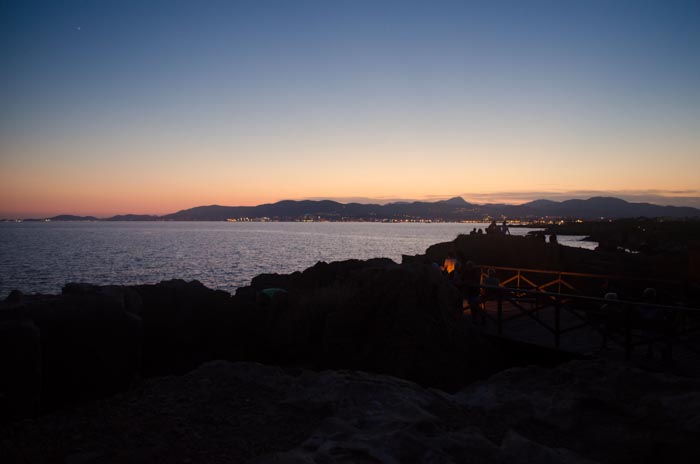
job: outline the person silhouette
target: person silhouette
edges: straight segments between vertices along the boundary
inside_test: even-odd
[[[486,229],[486,233],[489,234],[496,234],[500,232],[500,228],[497,224],[495,220],[494,219]]]
[[[505,220],[503,220],[501,231],[503,235],[510,235],[509,226],[508,228],[507,221]]]
[[[479,268],[471,261],[466,261],[461,270],[459,282],[459,287],[463,296],[463,300],[466,300],[473,320],[475,323],[480,306],[480,281],[481,273]]]
[[[643,290],[643,303],[639,308],[639,315],[642,325],[642,334],[647,344],[647,350],[646,357],[653,360],[654,354],[654,345],[658,342],[662,342],[661,337],[665,332],[665,315],[656,304],[657,293],[655,289],[650,287]],[[662,346],[661,351],[662,356],[666,356],[666,346]]]

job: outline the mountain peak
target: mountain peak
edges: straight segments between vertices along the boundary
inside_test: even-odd
[[[452,205],[458,205],[456,206],[463,205],[468,205],[469,203],[465,201],[462,197],[458,196],[456,196],[444,201],[445,204]]]

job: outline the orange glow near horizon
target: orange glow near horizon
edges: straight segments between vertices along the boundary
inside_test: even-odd
[[[418,136],[420,128],[408,124],[385,133],[365,127],[297,133],[292,129],[274,134],[249,134],[238,138],[217,132],[177,135],[158,129],[148,138],[142,131],[129,137],[111,130],[86,137],[12,137],[0,143],[0,217],[43,217],[61,214],[91,215],[102,217],[129,213],[162,215],[201,205],[251,206],[285,199],[362,197],[426,200],[460,195],[475,203],[497,202],[520,203],[554,192],[560,200],[566,192],[589,191],[633,193],[664,192],[662,196],[699,196],[697,174],[700,170],[700,138],[692,131],[604,134],[595,140],[576,135],[573,128],[553,130],[550,134],[537,127],[504,128],[498,138],[490,131],[461,134],[428,127]]]
[[[426,200],[460,196],[471,202],[523,202],[542,197],[559,200],[595,191],[641,202],[648,198],[700,207],[700,29],[696,26],[700,5],[654,2],[641,8],[624,5],[603,8],[581,2],[541,5],[492,5],[488,2],[403,2],[381,6],[371,2],[287,2],[272,8],[264,2],[218,2],[203,9],[195,2],[175,2],[165,7],[158,2],[80,2],[69,9],[57,4],[36,9],[17,1],[3,4],[3,63],[7,71],[0,74],[0,217],[75,215],[164,214],[201,205],[254,205],[286,199],[345,198]]]
[[[522,203],[536,198],[536,192],[554,192],[562,200],[568,192],[592,189],[614,193],[660,191],[669,198],[682,195],[698,196],[695,173],[700,170],[645,166],[640,162],[637,170],[621,180],[618,173],[625,168],[611,161],[602,172],[596,167],[582,166],[564,176],[560,163],[552,162],[542,167],[541,161],[527,166],[518,166],[516,157],[501,153],[497,156],[510,158],[513,163],[499,163],[495,169],[488,159],[466,158],[460,161],[458,154],[435,160],[420,161],[422,154],[416,153],[403,165],[398,162],[398,155],[376,160],[374,156],[328,159],[302,163],[296,166],[291,162],[262,163],[258,166],[246,165],[236,168],[236,160],[205,163],[200,155],[197,166],[186,160],[168,164],[161,158],[163,169],[157,166],[158,162],[143,162],[139,172],[135,167],[140,163],[106,166],[84,166],[83,171],[74,164],[62,165],[24,163],[22,157],[15,157],[0,174],[0,218],[29,217],[47,217],[59,214],[89,215],[107,217],[118,214],[166,214],[201,205],[251,206],[287,199],[326,198],[339,199],[352,197],[406,199],[433,201],[459,195],[474,203]],[[550,179],[563,179],[555,183]],[[477,192],[473,196],[465,192]]]

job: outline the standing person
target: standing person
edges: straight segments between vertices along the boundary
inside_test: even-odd
[[[646,288],[643,293],[643,299],[644,303],[639,307],[639,314],[642,325],[642,334],[647,343],[647,350],[646,357],[653,360],[655,342],[661,344],[661,348],[660,352],[665,362],[670,355],[670,348],[669,341],[665,336],[667,333],[667,320],[666,315],[661,309],[656,306],[657,293],[654,288]]]
[[[504,218],[504,222],[503,220],[501,231],[503,235],[510,235],[509,228],[507,224],[507,222]]]
[[[488,301],[497,300],[499,299],[500,290],[493,288],[481,288],[481,301],[480,303],[482,311],[481,323],[484,324],[486,315],[486,305]],[[496,275],[496,269],[490,268],[482,281],[483,285],[494,287],[500,287],[500,279]]]
[[[496,287],[500,286],[500,278],[496,277],[496,273],[495,269],[489,268],[486,276],[483,280],[483,285],[487,285],[489,286]],[[486,299],[492,299],[496,297],[498,293],[498,290],[492,289],[483,289],[483,294]]]
[[[473,321],[476,322],[477,314],[480,307],[480,269],[471,261],[467,261],[462,268],[459,286],[462,292],[463,299],[467,301]]]
[[[600,349],[607,349],[608,333],[614,328],[620,328],[622,316],[622,311],[618,302],[618,295],[614,292],[609,292],[604,295],[605,302],[601,307],[598,313],[594,317],[594,322],[600,330],[602,334],[601,345]]]
[[[646,288],[643,292],[642,296],[644,304],[640,305],[639,310],[639,315],[642,327],[642,334],[647,344],[647,351],[646,355],[648,359],[653,359],[653,351],[654,339],[658,337],[659,332],[658,328],[659,324],[659,311],[656,307],[652,306],[655,302],[656,298],[656,290],[653,288]]]

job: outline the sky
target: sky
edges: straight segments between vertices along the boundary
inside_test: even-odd
[[[602,193],[629,199],[700,207],[700,1],[672,1],[339,1],[32,1],[0,1],[0,217],[39,217],[62,213],[104,216],[123,213],[163,214],[199,205],[253,205],[280,200],[309,198],[432,199],[461,195],[469,201],[519,203],[538,198],[564,199]]]

